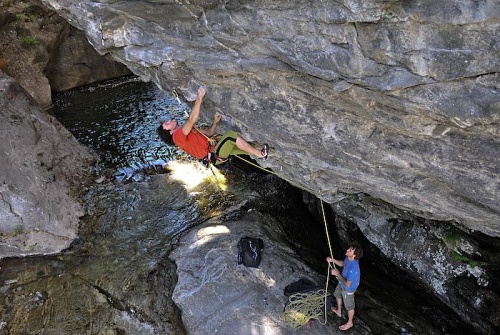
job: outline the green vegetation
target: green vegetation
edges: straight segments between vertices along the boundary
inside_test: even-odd
[[[474,267],[482,265],[484,265],[485,264],[478,261],[473,260],[456,252],[452,251],[451,254],[451,259],[454,261],[461,262],[469,265]]]
[[[15,15],[16,21],[30,22],[34,22],[38,17],[38,16],[34,14],[19,13]]]
[[[28,19],[31,23],[32,22],[36,21],[39,17],[38,15],[32,14],[28,14]]]
[[[13,237],[19,236],[20,235],[24,233],[24,227],[20,225],[18,225],[14,228],[13,233]]]
[[[30,35],[23,35],[19,37],[19,39],[22,45],[26,47],[30,47],[36,45],[37,41],[36,41],[35,37],[34,37]]]
[[[461,240],[461,236],[458,233],[454,232],[448,232],[443,236],[443,240],[446,245],[449,249],[455,249]]]
[[[457,252],[456,250],[462,240],[462,237],[459,232],[448,232],[443,236],[443,240],[450,253],[451,260],[467,264],[473,267],[485,265],[485,263],[478,261],[472,259],[468,257]]]
[[[31,47],[37,44],[36,38],[30,34],[30,30],[28,27],[33,26],[33,24],[29,24],[34,22],[40,17],[35,14],[19,13],[15,15],[15,22],[16,20],[15,28],[20,42],[23,47]]]
[[[213,10],[213,9],[217,8],[218,5],[215,1],[214,3],[210,4],[207,5],[205,9],[205,11]]]

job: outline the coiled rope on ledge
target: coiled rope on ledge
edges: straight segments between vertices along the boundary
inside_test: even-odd
[[[325,287],[326,288],[315,291],[303,292],[298,292],[291,295],[280,318],[291,327],[296,328],[306,325],[310,320],[315,319],[319,321],[323,325],[327,323],[327,305],[328,287],[330,279],[331,267],[335,268],[335,263],[328,263],[327,273]],[[330,256],[333,260],[333,253],[323,201],[320,197],[311,190],[301,186],[277,174],[276,172],[268,170],[240,156],[236,155],[237,158],[257,168],[269,173],[273,174],[286,181],[290,184],[307,192],[316,195],[320,200],[322,215]]]
[[[326,305],[325,300],[328,293],[326,290],[321,289],[316,291],[303,292],[299,292],[291,295],[284,311],[281,316],[281,319],[291,327],[296,328],[303,326],[309,322],[309,320],[316,319],[322,324],[326,324],[326,315],[322,307]]]
[[[299,292],[291,295],[283,313],[281,317],[283,321],[293,328],[297,328],[307,324],[310,320],[314,319],[318,320],[321,324],[327,324],[327,307],[326,300],[328,295],[328,288],[330,276],[330,271],[331,267],[335,268],[335,264],[328,263],[327,276],[325,288],[320,290],[307,292]],[[333,254],[323,202],[320,196],[311,190],[304,187],[280,175],[273,171],[268,170],[238,155],[234,155],[239,159],[251,165],[268,173],[274,174],[277,177],[286,181],[290,184],[309,193],[314,194],[320,199],[321,208],[330,256],[333,260]],[[177,92],[174,90],[172,91],[180,106],[180,101]],[[193,127],[210,141],[213,140],[195,127]]]

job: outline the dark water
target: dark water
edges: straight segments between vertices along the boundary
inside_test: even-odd
[[[177,157],[182,153],[175,148],[168,146],[161,142],[156,133],[156,129],[162,120],[171,119],[183,119],[190,107],[176,98],[173,94],[162,91],[152,83],[145,83],[134,77],[128,77],[88,86],[54,95],[53,100],[54,105],[51,112],[81,143],[93,149],[98,155],[102,166],[108,168],[117,168],[156,160],[160,158],[167,160]]]
[[[154,330],[162,334],[184,334],[176,308],[169,297],[175,280],[175,267],[167,256],[175,242],[175,237],[199,219],[200,208],[181,186],[173,184],[168,178],[158,175],[143,183],[122,183],[110,180],[92,186],[83,197],[87,214],[82,220],[79,236],[70,249],[56,255],[0,260],[0,334],[150,334]],[[170,118],[182,119],[188,106],[180,102],[171,94],[163,92],[154,85],[131,77],[105,82],[56,95],[51,113],[82,143],[93,149],[98,154],[102,168],[114,170],[161,158],[166,161],[176,159],[182,152],[159,141],[155,131],[161,121]]]

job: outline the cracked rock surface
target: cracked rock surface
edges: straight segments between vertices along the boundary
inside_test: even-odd
[[[85,214],[82,205],[78,199],[78,195],[90,177],[95,158],[89,149],[80,144],[68,130],[52,117],[43,111],[21,86],[11,78],[0,71],[0,156],[2,160],[0,167],[0,253],[1,257],[54,253],[66,249],[77,236],[80,217]]]
[[[257,142],[272,144],[272,158],[263,164],[332,204],[350,194],[366,193],[422,217],[451,222],[493,236],[500,236],[498,181],[500,149],[498,125],[500,107],[499,80],[498,6],[496,1],[449,1],[444,5],[431,0],[378,2],[366,1],[276,1],[230,2],[190,1],[109,1],[43,0],[44,4],[58,12],[72,25],[84,31],[92,45],[101,54],[108,53],[144,79],[153,81],[166,90],[176,89],[188,100],[193,100],[199,84],[208,87],[204,108],[208,119],[215,111],[225,114],[225,126],[238,129]]]

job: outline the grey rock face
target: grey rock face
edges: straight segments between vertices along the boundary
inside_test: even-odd
[[[435,296],[452,309],[479,334],[492,334],[498,326],[497,317],[500,311],[497,306],[499,299],[495,284],[498,268],[495,264],[499,262],[498,250],[500,245],[498,239],[485,236],[481,234],[469,234],[456,227],[445,225],[441,222],[416,218],[381,201],[362,194],[347,198],[333,205],[333,209],[337,215],[333,230],[338,232],[342,241],[354,240],[361,233],[377,250],[398,267],[415,278]],[[426,317],[431,317],[428,312],[422,311]],[[452,333],[448,330],[444,333]]]
[[[89,167],[95,159],[87,148],[78,143],[71,133],[56,120],[43,111],[30,95],[12,79],[0,71],[0,223],[0,257],[55,253],[67,248],[77,236],[79,218],[85,213],[77,198],[79,189],[90,174]]]
[[[88,42],[84,34],[73,27],[67,26],[60,34],[60,42],[55,49],[50,61],[44,70],[52,90],[58,92],[68,90],[73,88],[108,79],[129,75],[130,71],[122,64],[114,60],[108,55],[99,55]]]
[[[329,311],[326,324],[322,324],[315,319],[310,329],[303,323],[300,328],[295,329],[283,319],[283,311],[288,299],[283,293],[285,286],[303,278],[308,279],[324,289],[324,279],[318,276],[302,262],[291,248],[286,246],[286,240],[279,228],[280,224],[267,215],[251,211],[236,221],[228,221],[212,220],[191,230],[181,241],[181,245],[172,252],[171,257],[177,264],[178,283],[174,290],[172,298],[182,311],[182,319],[190,335],[211,333],[230,334],[335,334],[341,321]],[[264,242],[263,258],[258,268],[253,268],[237,265],[238,241],[243,236],[261,237]],[[370,333],[361,320],[357,319],[353,334],[366,334]],[[324,317],[321,322],[325,323]]]
[[[130,73],[124,65],[115,61],[109,56],[100,56],[89,44],[84,34],[80,31],[72,27],[56,13],[44,7],[39,0],[30,0],[26,1],[1,1],[2,12],[0,14],[0,39],[2,43],[0,50],[0,69],[13,78],[44,108],[50,108],[52,103],[51,92],[65,90],[94,82],[125,75]]]
[[[496,1],[449,1],[443,4],[431,0],[382,2],[352,1],[273,1],[214,3],[199,1],[112,2],[106,1],[42,0],[76,27],[83,30],[94,47],[102,54],[108,53],[146,80],[152,80],[165,90],[176,89],[191,101],[199,84],[209,88],[203,109],[206,114],[221,112],[225,115],[225,126],[240,129],[250,140],[271,143],[272,157],[264,165],[279,172],[281,176],[332,203],[350,194],[365,192],[422,217],[448,221],[493,236],[500,236],[499,180],[500,146],[498,123],[500,113],[498,20],[499,8]]]

